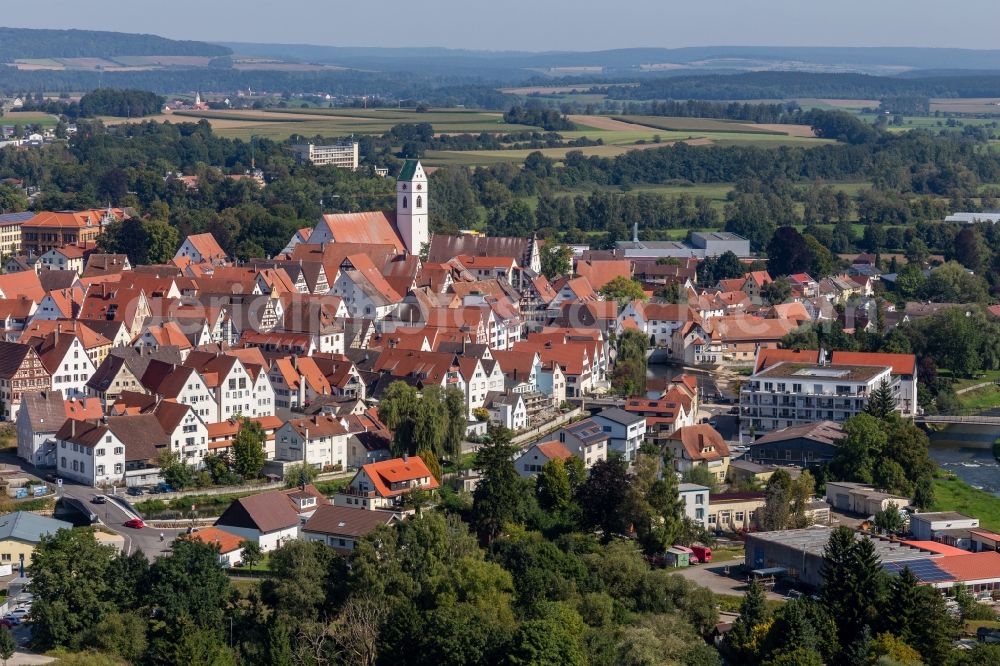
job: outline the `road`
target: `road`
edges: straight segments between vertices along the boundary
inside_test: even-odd
[[[109,500],[102,504],[93,504],[93,497],[104,493],[98,489],[64,480],[62,488],[57,488],[57,496],[73,497],[87,505],[98,517],[101,524],[109,530],[125,537],[125,551],[128,555],[136,550],[142,550],[151,561],[157,556],[168,552],[174,539],[179,535],[185,533],[186,529],[163,529],[148,527],[137,529],[125,527],[124,523],[132,517],[118,504]],[[160,541],[160,533],[164,534],[164,541]]]
[[[140,529],[127,528],[123,524],[130,518],[122,508],[110,501],[102,505],[92,504],[93,496],[104,493],[98,489],[64,479],[61,489],[49,482],[48,486],[56,488],[56,497],[68,496],[77,499],[89,507],[98,517],[102,525],[112,532],[122,535],[125,539],[125,553],[131,553],[140,548],[152,560],[157,556],[169,551],[172,541],[179,535],[184,533],[186,529],[156,529],[148,527]],[[0,453],[0,461],[7,469],[16,468],[24,475],[34,479],[43,480],[46,472],[20,459],[14,454]],[[165,540],[160,542],[159,535],[162,530]],[[119,489],[119,493],[123,493],[124,489]]]

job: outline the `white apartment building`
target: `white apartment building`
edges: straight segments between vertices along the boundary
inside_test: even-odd
[[[347,441],[350,434],[336,417],[316,415],[310,418],[288,420],[275,434],[276,459],[283,461],[295,461],[322,470],[332,468],[346,469]]]
[[[844,365],[780,362],[753,375],[742,386],[740,395],[741,417],[741,438],[750,436],[751,430],[756,434],[822,420],[841,422],[862,412],[870,394],[885,381],[892,387],[895,396],[899,393],[894,384],[898,380],[893,377],[889,366]]]
[[[697,523],[703,527],[707,527],[707,519],[710,496],[710,488],[692,483],[682,483],[678,485],[678,494],[684,505],[684,513],[685,517]]]
[[[60,390],[67,399],[82,398],[86,396],[86,385],[96,371],[95,366],[79,338],[70,334],[62,334],[63,342],[56,338],[53,346],[42,346],[41,355],[43,362],[52,375],[52,390]],[[67,339],[72,341],[66,343]]]
[[[125,465],[125,446],[111,431],[107,425],[69,419],[56,435],[57,445],[56,452],[57,468],[59,476],[92,486],[114,483],[123,477]]]
[[[311,163],[316,166],[326,166],[330,165],[340,168],[355,170],[359,167],[359,142],[346,142],[337,144],[328,145],[298,144],[291,147],[299,161]]]

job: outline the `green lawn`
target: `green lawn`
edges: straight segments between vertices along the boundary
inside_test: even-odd
[[[953,389],[958,390],[971,386],[986,382],[992,382],[1000,379],[1000,370],[993,370],[983,372],[973,378],[955,379],[952,385]]]
[[[957,396],[958,400],[961,405],[963,410],[978,411],[1000,408],[1000,386],[994,385],[989,386],[964,393]]]
[[[252,573],[255,575],[259,572],[270,572],[269,561],[270,553],[263,553],[261,561],[255,564],[252,569]],[[243,572],[251,572],[250,567],[244,566],[239,566],[237,567],[233,567],[233,570]]]
[[[931,508],[932,511],[954,511],[978,518],[982,527],[995,531],[1000,531],[1000,498],[990,493],[976,489],[951,474],[939,471],[934,480],[934,490],[935,500]]]

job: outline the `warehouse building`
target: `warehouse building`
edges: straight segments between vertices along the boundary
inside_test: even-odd
[[[953,549],[942,549],[938,544],[924,549],[917,541],[903,542],[856,533],[856,539],[871,539],[884,570],[892,576],[908,567],[920,583],[944,589],[963,584],[976,593],[1000,589],[1000,553],[993,551],[959,554]],[[822,583],[823,552],[833,531],[829,527],[813,527],[803,529],[746,534],[746,565],[755,570],[765,570],[817,589]]]

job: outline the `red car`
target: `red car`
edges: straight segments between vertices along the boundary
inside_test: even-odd
[[[144,523],[140,518],[135,518],[123,523],[127,527],[137,529],[141,529],[145,527]]]

